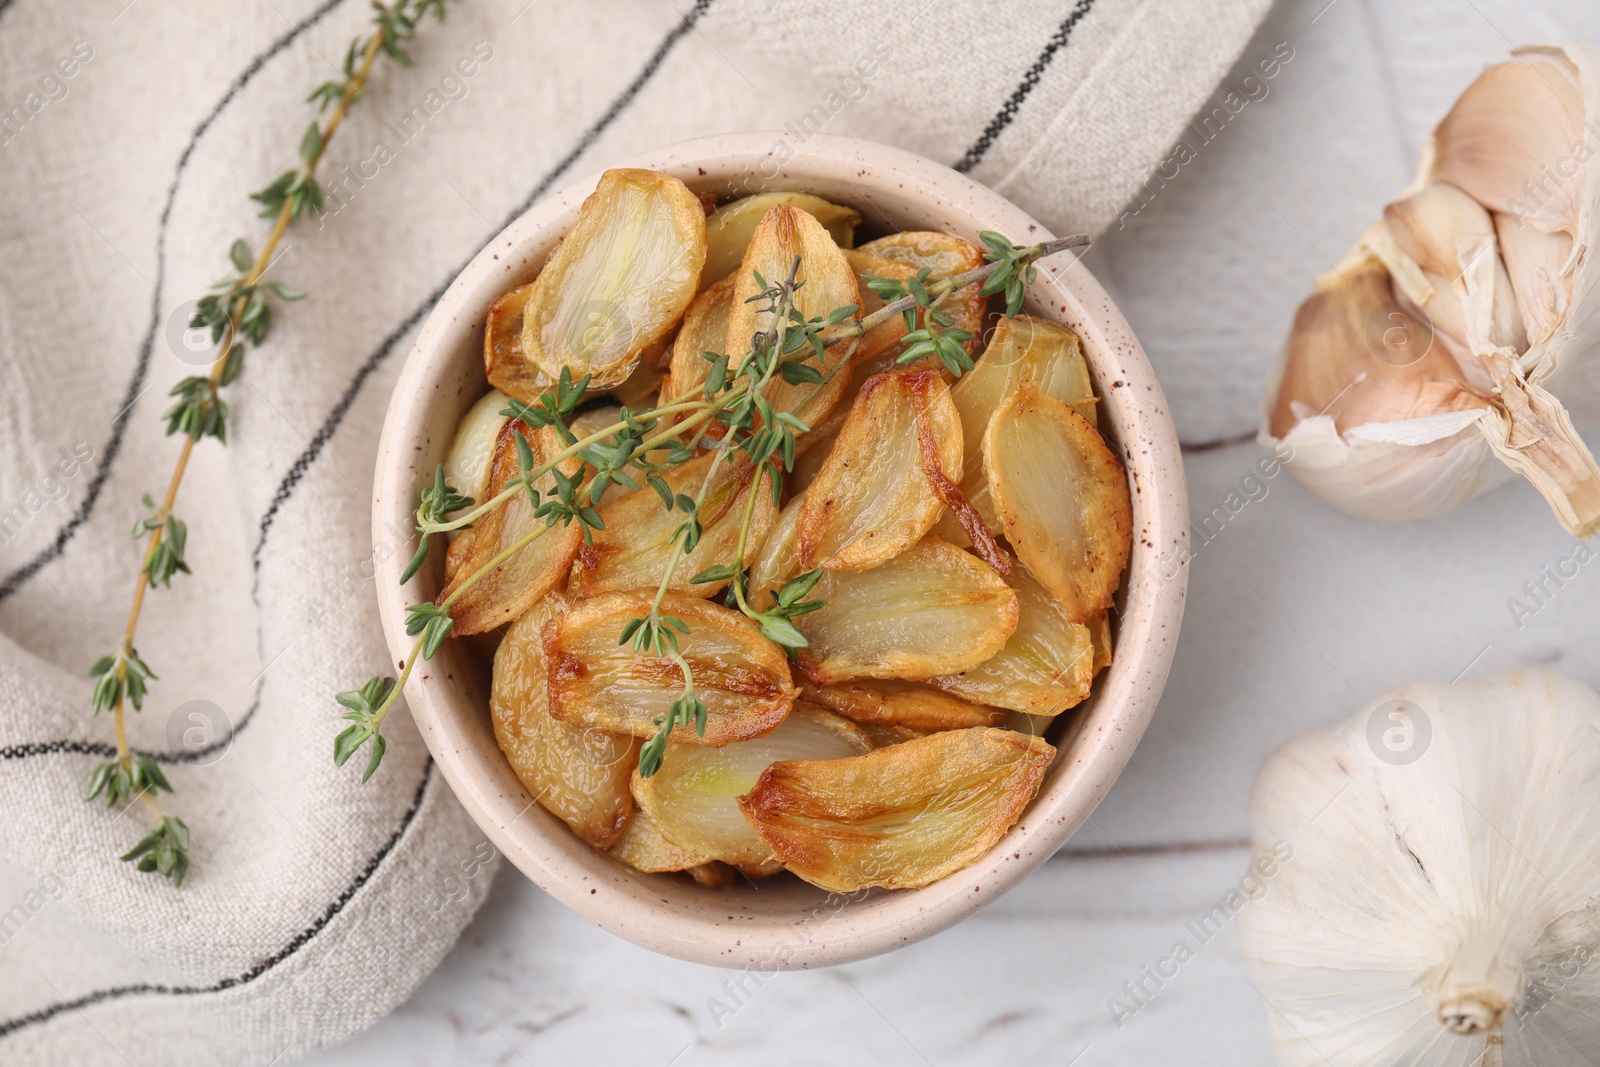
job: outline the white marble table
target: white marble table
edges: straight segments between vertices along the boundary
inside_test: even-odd
[[[304,1062],[317,1066],[596,1063],[645,1067],[717,1063],[852,1064],[1269,1064],[1265,1006],[1244,977],[1232,929],[1223,931],[1139,1007],[1124,991],[1236,882],[1246,862],[1246,796],[1260,759],[1293,733],[1337,718],[1388,687],[1420,677],[1456,678],[1516,665],[1545,665],[1600,684],[1600,576],[1584,572],[1520,630],[1505,602],[1572,544],[1532,491],[1518,483],[1441,520],[1398,528],[1359,523],[1334,513],[1282,476],[1200,550],[1193,566],[1188,618],[1170,685],[1147,737],[1090,826],[1022,886],[962,926],[889,956],[823,972],[783,974],[736,995],[725,985],[741,976],[655,956],[587,925],[507,868],[453,955],[404,1007],[366,1034]],[[1188,452],[1191,507],[1208,512],[1252,464],[1260,385],[1310,277],[1336,259],[1407,176],[1430,126],[1477,70],[1516,42],[1574,37],[1600,42],[1600,9],[1589,0],[1339,0],[1280,3],[1242,59],[1251,64],[1287,40],[1295,53],[1264,99],[1252,103],[1126,226],[1101,241],[1088,260],[1131,319],[1165,382]]]

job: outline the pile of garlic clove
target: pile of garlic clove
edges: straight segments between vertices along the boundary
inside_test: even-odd
[[[1392,691],[1342,726],[1297,737],[1267,760],[1257,778],[1250,803],[1255,854],[1293,857],[1279,867],[1267,893],[1239,914],[1239,938],[1250,980],[1271,1006],[1270,1023],[1276,1059],[1283,1067],[1496,1067],[1594,1063],[1600,1046],[1600,695],[1575,681],[1544,671],[1513,671],[1463,685],[1417,684]]]
[[[1600,238],[1600,47],[1563,44],[1518,48],[1512,60],[1491,66],[1470,85],[1433,133],[1414,180],[1298,309],[1278,377],[1268,389],[1261,441],[1288,456],[1291,473],[1312,491],[1349,513],[1376,519],[1416,519],[1442,513],[1519,473],[1543,494],[1566,529],[1583,538],[1600,531],[1600,469],[1570,420],[1600,416],[1600,267],[1594,254]]]

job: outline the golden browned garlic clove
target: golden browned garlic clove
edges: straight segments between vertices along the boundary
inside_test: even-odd
[[[507,397],[497,389],[491,389],[471,407],[458,425],[456,436],[443,462],[447,483],[460,493],[472,498],[475,504],[485,500],[496,442],[507,417],[502,413],[507,407]]]
[[[859,274],[875,274],[903,281],[926,267],[930,279],[950,277],[978,268],[984,261],[981,251],[967,242],[947,234],[931,231],[901,231],[864,244],[859,250],[862,258],[852,260]],[[988,298],[979,295],[979,286],[973,285],[950,295],[940,306],[953,320],[949,328],[966,330],[973,336],[966,346],[969,352],[976,352],[981,344]],[[901,328],[891,336],[894,343],[903,335],[903,320],[898,320]],[[871,365],[871,357],[863,350],[856,358]],[[928,366],[940,366],[935,356],[924,357]],[[880,363],[892,360],[893,353],[888,353]],[[878,365],[874,370],[888,369]]]
[[[855,228],[861,224],[861,215],[853,209],[835,204],[810,194],[790,192],[775,192],[758,194],[733,201],[716,209],[706,221],[707,253],[702,286],[727,279],[738,269],[759,223],[771,208],[782,205],[806,212],[822,225],[841,249],[852,248]]]
[[[855,678],[924,679],[968,669],[998,652],[1017,625],[1017,596],[993,569],[974,556],[931,535],[878,567],[864,571],[827,571],[809,596],[825,606],[794,621],[811,645],[794,652],[797,665],[814,684],[825,686]]]
[[[490,710],[497,743],[530,795],[593,847],[606,850],[622,836],[634,808],[629,782],[638,758],[639,739],[553,719],[548,710],[548,667],[541,636],[543,626],[570,606],[562,594],[551,592],[512,625],[495,655]]]
[[[1078,337],[1068,327],[1021,313],[1013,318],[1001,318],[976,365],[952,387],[952,397],[960,415],[964,441],[965,475],[959,488],[992,532],[1001,530],[982,463],[982,441],[992,415],[1023,380],[1033,382],[1040,390],[1077,410],[1091,425],[1095,425],[1097,401]],[[954,510],[941,518],[935,532],[963,548],[973,543]]]
[[[907,727],[922,732],[1002,725],[1005,716],[1003,711],[969,702],[921,683],[894,679],[859,679],[822,687],[801,683],[801,697],[832,710],[862,725],[872,724]]]
[[[1090,628],[1092,645],[1094,650],[1094,661],[1093,670],[1097,674],[1113,664],[1113,638],[1109,612],[1105,612],[1091,619],[1087,624]]]
[[[476,634],[514,621],[565,579],[582,536],[577,524],[547,527],[544,520],[534,515],[535,508],[526,492],[519,492],[476,522],[468,556],[452,572],[452,577],[437,599],[439,604],[465,588],[450,609],[453,634]],[[536,466],[543,465],[564,449],[562,443],[550,426],[534,432],[519,420],[511,419],[499,430],[487,493],[490,498],[499,494],[511,479],[521,477],[514,435],[520,432],[528,442]],[[507,556],[480,577],[473,577],[531,532],[535,534],[530,543]],[[542,494],[555,490],[554,470],[539,480],[535,486]],[[560,463],[560,469],[570,476],[581,462],[572,456]]]
[[[628,379],[643,352],[676,324],[696,292],[706,251],[705,215],[697,199],[678,179],[657,172],[628,169],[607,171],[580,210],[579,217],[538,275],[523,307],[521,345],[504,359],[491,347],[487,371],[490,382],[514,397],[530,402],[557,380],[562,369],[569,368],[575,379],[591,373],[593,388],[611,387]]]
[[[1019,597],[1019,623],[1002,649],[989,659],[963,672],[930,680],[930,684],[966,700],[1035,715],[1054,716],[1086,699],[1099,666],[1094,632],[1090,625],[1074,622],[1052,595],[1021,567],[1006,579]]]
[[[689,397],[703,389],[711,364],[702,354],[706,352],[723,353],[733,294],[733,280],[724,279],[699,294],[687,311],[673,346],[669,374],[662,386],[661,396],[663,402]]]
[[[1040,391],[1032,382],[1023,382],[992,418],[982,446],[985,474],[1005,536],[1024,565],[1075,621],[1085,621],[1109,608],[1130,555],[1132,528],[1131,499],[1123,468],[1094,427],[1073,409]]]
[[[1031,382],[1046,394],[1070,406],[1092,424],[1096,422],[1097,400],[1079,338],[1069,327],[1021,313],[1013,318],[1001,318],[976,365],[952,387],[952,396],[961,417],[967,455],[976,456],[980,453],[982,436],[994,411],[1025,381]]]
[[[648,410],[656,399],[665,380],[664,372],[656,368],[656,359],[662,352],[670,356],[671,346],[658,341],[645,350],[631,374],[622,382],[608,390],[610,396],[621,406],[626,406],[635,411]]]
[[[904,282],[927,266],[930,279],[960,274],[982,265],[982,255],[974,246],[943,233],[915,231],[889,235],[847,253],[847,257],[861,284],[861,311],[864,316],[879,310],[885,302],[864,284],[867,277],[879,277]],[[878,373],[894,367],[895,348],[906,331],[903,317],[896,317],[874,328],[859,343],[854,358],[864,374]],[[976,285],[948,297],[940,307],[953,318],[949,328],[966,330],[973,335],[968,351],[975,351],[983,332],[987,299],[978,295]],[[914,366],[941,367],[936,356],[928,355],[917,361]]]
[[[904,726],[869,722],[857,723],[872,742],[875,748],[882,748],[926,736],[931,732]]]
[[[806,491],[796,539],[800,569],[862,570],[877,566],[921,539],[932,527],[962,477],[961,425],[947,386],[935,370],[915,370],[872,376],[861,388],[825,462]]]
[[[851,409],[839,407],[824,422],[797,438],[796,457],[792,468],[785,480],[786,491],[798,495],[806,490],[827,461]]]
[[[771,285],[787,280],[798,256],[799,266],[797,281],[805,283],[795,293],[795,309],[807,319],[825,317],[838,308],[861,304],[856,279],[843,253],[828,232],[810,213],[782,204],[767,211],[754,232],[737,275],[723,351],[731,355],[735,363],[752,348],[752,340],[770,326],[771,313],[750,302],[761,290],[754,279],[757,272]],[[810,428],[821,424],[842,396],[850,380],[840,367],[849,345],[829,347],[825,361],[812,356],[811,363],[825,377],[825,384],[790,383],[776,377],[767,384],[765,395],[776,411],[792,413]]]
[[[772,852],[741,813],[737,798],[751,790],[769,764],[782,760],[825,760],[865,754],[874,746],[856,725],[822,708],[798,700],[779,728],[758,738],[717,747],[677,744],[675,735],[659,771],[648,779],[634,773],[630,784],[638,804],[665,838],[690,852],[736,865],[760,865],[770,860]]]
[[[917,889],[969,865],[1002,838],[1037,791],[1055,750],[1043,740],[1002,729],[975,728],[936,733],[849,759],[781,762],[769,766],[739,805],[776,857],[800,878],[831,892],[850,892],[869,887]]]
[[[529,361],[522,344],[524,309],[533,291],[533,282],[507,291],[491,304],[486,316],[484,342],[484,359],[491,383],[495,384],[496,368],[503,368],[501,376],[511,376],[516,368],[525,368]]]
[[[457,532],[457,536],[451,540],[446,550],[445,563],[445,572],[447,584],[454,579],[462,566],[471,558],[473,542],[477,532],[470,527]]]
[[[866,279],[870,277],[882,277],[904,282],[917,272],[909,264],[893,261],[860,248],[844,253],[857,278],[860,294],[860,315],[865,317],[880,310],[887,302],[867,286]],[[891,352],[907,332],[903,316],[896,316],[874,327],[858,341],[852,359],[863,377],[880,371],[884,362],[893,362]],[[932,365],[938,361],[933,357],[931,362],[923,360],[926,365]]]
[[[658,586],[677,551],[674,546],[685,516],[682,511],[667,508],[656,490],[647,486],[603,504],[599,512],[605,528],[592,532],[592,542],[579,545],[571,589],[579,597]],[[693,583],[695,575],[734,556],[747,503],[753,507],[747,538],[746,554],[752,555],[760,549],[778,514],[772,500],[770,469],[764,467],[758,479],[753,476],[748,457],[741,455],[731,460],[723,455],[710,489],[698,512],[704,530],[695,548],[678,559],[669,589],[696,597],[712,597],[727,587],[728,581]],[[719,454],[707,453],[660,474],[674,496],[695,496]]]
[[[608,855],[637,870],[647,873],[689,872],[693,868],[713,862],[707,857],[669,841],[642,810],[636,810],[619,838],[607,851]]]
[[[683,672],[675,661],[618,644],[617,636],[628,622],[648,614],[652,598],[642,593],[608,593],[584,601],[546,626],[542,634],[550,665],[550,713],[564,721],[647,738],[656,732],[655,718],[665,716],[684,688]],[[689,744],[720,745],[759,736],[776,728],[788,712],[796,694],[783,650],[760,635],[758,627],[741,613],[689,596],[670,592],[662,599],[661,614],[683,620],[690,632],[679,635],[680,652],[692,672],[697,694],[708,710],[704,736],[691,728],[674,731],[673,738]]]
[[[800,517],[804,504],[804,493],[793,497],[782,510],[751,565],[748,592],[750,603],[758,609],[764,610],[784,584],[800,573],[796,545]]]

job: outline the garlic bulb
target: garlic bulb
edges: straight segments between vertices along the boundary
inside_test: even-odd
[[[1600,468],[1573,427],[1568,411],[1593,419],[1600,410],[1600,263],[1600,48],[1565,44],[1518,49],[1513,60],[1490,67],[1467,89],[1435,130],[1414,180],[1298,310],[1279,375],[1268,391],[1261,441],[1278,449],[1297,478],[1324,499],[1354,514],[1379,519],[1419,519],[1454,508],[1517,472],[1533,482],[1568,530],[1585,538],[1600,530]]]
[[[1296,738],[1267,760],[1254,785],[1250,814],[1258,870],[1276,868],[1238,918],[1239,941],[1252,982],[1269,1003],[1272,1038],[1279,1065],[1393,1067],[1539,1066],[1593,1063],[1600,1048],[1600,694],[1548,671],[1513,671],[1463,685],[1423,683],[1394,690],[1341,726]]]

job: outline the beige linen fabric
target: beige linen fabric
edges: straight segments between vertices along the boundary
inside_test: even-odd
[[[342,1039],[390,1011],[438,964],[485,895],[498,858],[456,803],[404,714],[390,719],[388,757],[372,783],[328,758],[340,723],[331,694],[385,668],[369,583],[373,556],[411,550],[405,530],[374,546],[368,531],[369,488],[382,415],[399,362],[440,290],[495,232],[556,184],[658,143],[730,129],[771,129],[779,153],[821,131],[880,139],[951,163],[1006,193],[1058,232],[1105,229],[1245,44],[1267,0],[1083,0],[1067,3],[888,0],[875,4],[710,0],[466,0],[415,42],[413,69],[384,66],[334,143],[325,167],[328,214],[293,227],[272,275],[312,294],[287,306],[231,391],[230,446],[199,445],[178,501],[194,573],[150,594],[137,646],[160,678],[130,728],[134,747],[159,755],[178,793],[167,803],[193,830],[193,872],[180,890],[116,860],[148,827],[141,807],[121,814],[80,800],[88,772],[109,750],[111,722],[90,718],[87,666],[121,634],[139,556],[129,531],[143,493],[160,494],[176,449],[159,421],[169,387],[203,363],[184,338],[185,307],[225,271],[228,242],[265,236],[245,196],[286,168],[312,111],[303,101],[370,17],[361,0],[141,0],[78,4],[0,0],[0,646],[0,1061],[9,1064],[269,1064]]]

